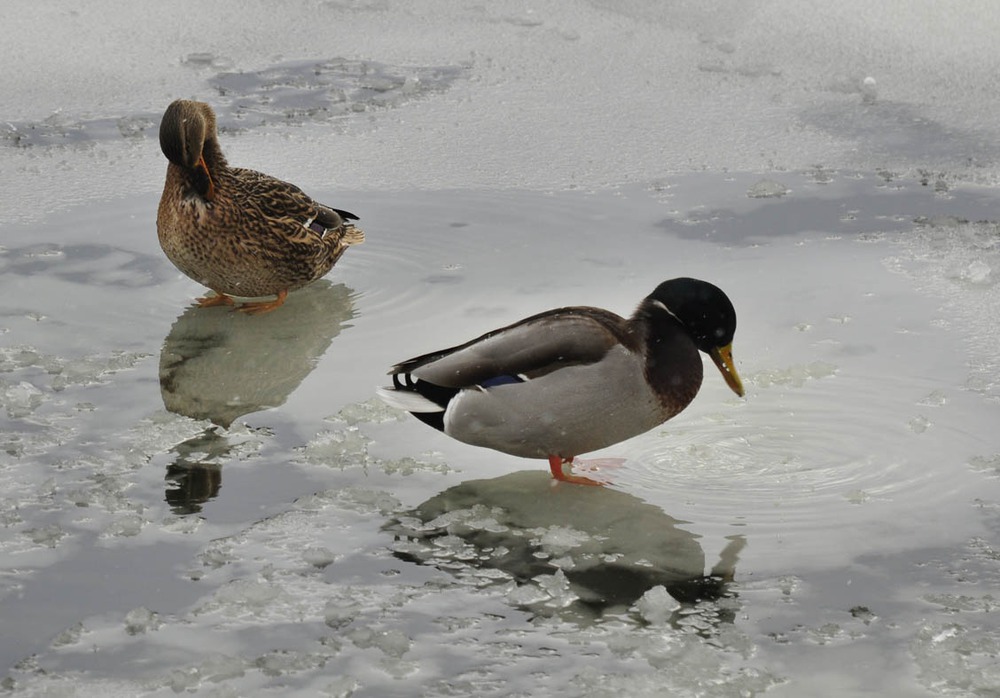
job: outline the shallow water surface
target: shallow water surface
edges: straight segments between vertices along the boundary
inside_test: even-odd
[[[1000,581],[1000,463],[998,367],[1000,232],[991,219],[1000,199],[992,188],[935,189],[910,180],[807,171],[763,180],[757,175],[687,175],[617,192],[341,192],[325,198],[359,213],[369,242],[349,251],[327,279],[292,295],[284,308],[260,318],[189,306],[203,290],[173,270],[156,246],[153,197],[98,202],[33,225],[3,229],[0,384],[4,444],[0,452],[0,627],[5,686],[27,693],[248,694],[268,688],[313,695],[747,695],[958,694],[999,690],[994,590]],[[748,395],[738,400],[708,363],[702,393],[684,413],[661,427],[596,455],[622,461],[600,473],[613,483],[603,490],[551,483],[545,465],[459,444],[372,399],[389,365],[557,305],[591,304],[626,314],[661,281],[681,274],[710,279],[731,295],[740,317],[734,352]]]

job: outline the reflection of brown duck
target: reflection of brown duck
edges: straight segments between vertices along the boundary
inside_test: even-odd
[[[160,146],[169,161],[164,189],[156,220],[160,243],[168,258],[185,274],[216,292],[215,296],[198,299],[201,306],[235,303],[229,296],[250,297],[277,295],[274,301],[246,303],[238,309],[250,313],[264,313],[283,304],[288,293],[327,274],[347,248],[364,240],[364,233],[353,226],[354,214],[319,204],[294,185],[256,171],[228,166],[218,142],[215,115],[208,104],[178,99],[167,108],[160,125]]]
[[[168,484],[165,494],[165,499],[175,514],[188,514],[200,512],[204,503],[216,497],[221,486],[221,466],[220,461],[228,455],[232,447],[229,441],[218,433],[217,427],[211,427],[198,435],[179,444],[172,449],[176,456],[175,460],[167,466],[165,478]]]
[[[739,552],[746,545],[742,537],[731,538],[711,572],[705,573],[705,556],[697,536],[676,526],[681,523],[658,508],[630,495],[606,488],[551,488],[551,479],[539,471],[523,471],[488,480],[472,480],[448,489],[390,522],[386,527],[400,538],[396,555],[414,562],[439,565],[451,571],[473,568],[501,569],[520,584],[561,569],[578,599],[576,610],[598,615],[606,610],[628,608],[654,586],[662,585],[679,602],[688,604],[728,596]],[[438,548],[433,541],[443,536],[456,536],[472,546],[475,554],[449,546]]]
[[[162,400],[169,411],[197,419],[207,419],[225,428],[242,415],[283,404],[289,395],[310,372],[347,321],[354,317],[352,291],[341,284],[334,285],[324,280],[310,286],[290,298],[285,311],[251,319],[242,315],[211,308],[189,307],[172,326],[161,351],[159,372]]]

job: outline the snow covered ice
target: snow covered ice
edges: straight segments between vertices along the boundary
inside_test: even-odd
[[[0,652],[4,689],[20,695],[559,695],[985,695],[1000,691],[996,662],[1000,459],[997,343],[1000,339],[1000,134],[994,96],[1000,92],[1000,13],[986,0],[954,8],[922,2],[552,2],[432,0],[416,9],[373,0],[292,3],[281,11],[232,2],[163,4],[13,0],[5,7],[0,144],[0,485]],[[605,489],[553,486],[544,465],[454,443],[372,398],[391,364],[560,304],[593,304],[626,314],[657,282],[681,274],[711,279],[727,291],[740,314],[734,352],[749,395],[740,401],[710,372],[694,404],[675,420],[601,454],[625,460]],[[257,318],[189,307],[200,289],[167,263],[155,239],[155,209],[166,166],[155,136],[164,106],[179,96],[212,102],[229,162],[274,173],[359,214],[369,239],[320,283],[291,295],[285,309]]]

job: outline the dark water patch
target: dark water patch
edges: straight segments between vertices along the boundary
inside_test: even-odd
[[[331,58],[323,60],[293,61],[282,62],[257,71],[222,70],[207,79],[204,93],[195,96],[211,103],[216,112],[220,131],[234,132],[267,127],[329,123],[335,120],[374,110],[397,108],[407,103],[446,91],[456,82],[469,76],[470,65],[436,66],[400,66],[371,61]],[[84,146],[107,140],[156,138],[162,112],[141,112],[133,114],[89,117],[58,112],[44,119],[0,122],[0,143],[19,148],[61,145]],[[219,68],[227,64],[199,58],[193,64]]]

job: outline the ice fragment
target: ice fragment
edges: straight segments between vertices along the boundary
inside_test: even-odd
[[[634,606],[644,620],[652,625],[661,625],[669,621],[673,614],[681,608],[681,604],[671,596],[663,585],[658,585],[645,592]]]
[[[134,635],[143,634],[150,630],[157,630],[161,624],[156,613],[145,607],[138,607],[128,612],[125,617],[125,629],[128,635]]]
[[[762,179],[757,182],[746,191],[749,198],[771,198],[782,197],[790,191],[786,186],[774,180],[768,179]]]

